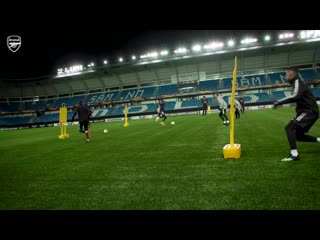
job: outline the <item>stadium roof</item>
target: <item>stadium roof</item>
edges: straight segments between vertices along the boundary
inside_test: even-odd
[[[0,73],[0,79],[20,79],[37,78],[45,76],[53,76],[64,71],[68,71],[68,73],[75,74],[74,70],[80,67],[84,69],[115,64],[143,64],[162,61],[166,59],[181,59],[190,57],[194,54],[203,55],[207,55],[214,54],[213,50],[222,53],[234,49],[245,50],[249,47],[259,47],[257,46],[243,46],[243,48],[239,48],[240,44],[254,44],[262,39],[261,32],[268,34],[273,34],[272,39],[264,38],[268,42],[274,40],[279,32],[283,34],[278,38],[286,42],[286,38],[292,36],[284,31],[260,30],[252,30],[248,31],[236,30],[184,30],[176,31],[170,30],[168,31],[146,31],[92,32],[64,32],[42,33],[15,33],[15,35],[20,35],[22,43],[20,50],[14,53],[2,45],[2,49],[5,54],[0,55],[1,68]],[[230,45],[230,39],[237,39],[235,46]],[[5,38],[13,34],[3,33],[0,38]],[[303,36],[306,37],[311,34],[306,32]],[[6,39],[1,39],[1,42],[6,42]],[[136,55],[136,60],[131,57]],[[278,44],[274,42],[271,44]]]
[[[49,75],[56,74],[58,68],[62,68],[83,63],[86,64],[96,60],[101,61],[108,60],[108,63],[117,60],[121,57],[128,59],[134,55],[138,56],[153,49],[173,47],[180,44],[184,44],[211,38],[230,35],[230,31],[199,30],[193,31],[185,30],[175,31],[171,30],[153,31],[125,31],[97,32],[26,32],[2,33],[0,36],[1,43],[6,43],[8,36],[13,35],[21,36],[22,46],[17,52],[13,53],[3,44],[1,45],[0,64],[1,62],[0,78],[7,78],[11,79],[20,78],[32,78]],[[240,33],[240,31],[235,31],[232,35]]]

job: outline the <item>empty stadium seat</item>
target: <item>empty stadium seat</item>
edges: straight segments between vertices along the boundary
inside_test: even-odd
[[[312,82],[312,81],[317,79],[317,72],[313,69],[308,69],[304,70],[300,70],[300,75],[303,80],[307,82]]]
[[[267,74],[268,78],[270,79],[271,83],[272,84],[287,83],[286,78],[285,80],[286,73],[284,72],[281,72],[277,73],[271,73]]]
[[[20,102],[10,102],[12,103],[7,104],[9,103],[0,103],[0,112],[16,112],[20,111],[21,107],[20,109]]]
[[[159,86],[158,94],[157,94],[158,96],[172,94],[176,94],[177,92],[177,86],[176,84],[173,84],[169,85]]]
[[[210,80],[200,81],[199,84],[199,90],[201,91],[212,90],[216,90],[220,88],[220,79],[216,79],[214,80]]]

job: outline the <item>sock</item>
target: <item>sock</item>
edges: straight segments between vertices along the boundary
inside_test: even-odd
[[[90,132],[89,131],[85,131],[87,138],[88,139],[90,139]]]
[[[317,138],[317,142],[320,142],[320,138]]]
[[[291,155],[295,157],[298,156],[298,152],[297,149],[292,149],[291,151]]]

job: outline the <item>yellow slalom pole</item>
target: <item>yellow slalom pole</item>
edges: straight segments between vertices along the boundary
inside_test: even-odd
[[[236,86],[237,66],[237,57],[235,57],[235,65],[233,73],[232,88],[231,98],[230,109],[230,144],[225,145],[223,149],[223,154],[225,159],[232,158],[240,158],[241,154],[241,145],[239,144],[235,144],[234,141],[234,118],[235,112],[234,112],[235,92]]]
[[[234,109],[235,95],[236,82],[237,68],[237,57],[235,57],[235,65],[233,73],[232,87],[230,111],[230,143],[231,147],[234,147],[234,117],[235,113]]]
[[[128,119],[128,106],[126,103],[125,108],[125,116],[124,121],[125,119],[124,127],[128,127],[129,126]]]
[[[60,109],[59,114],[59,118],[60,132],[60,136],[59,134],[58,138],[61,139],[69,138],[69,134],[67,134],[67,125],[66,127],[67,121],[67,108],[66,108],[64,103],[63,103]]]

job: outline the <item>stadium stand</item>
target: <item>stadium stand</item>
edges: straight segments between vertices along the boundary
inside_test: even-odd
[[[20,104],[21,106],[20,102],[10,102],[9,104],[7,103],[0,103],[0,112],[18,112],[20,109]]]
[[[320,96],[320,87],[315,87],[317,88],[312,88],[311,90],[314,95],[319,98]]]
[[[316,79],[317,79],[317,72],[313,69],[308,69],[304,70],[300,70],[300,76],[303,80],[307,82],[311,82]]]
[[[39,110],[43,110],[45,109],[47,105],[45,101],[32,102],[32,101],[30,102],[25,102],[24,105],[24,110],[32,110],[36,111]]]
[[[272,92],[273,98],[277,100],[287,97],[286,96],[284,91],[274,91],[276,92]]]
[[[186,101],[183,101],[181,105],[182,108],[186,108],[190,107],[188,108],[195,107],[200,107],[202,106],[201,101],[202,100],[190,100]]]
[[[146,87],[148,88],[133,89],[127,90],[123,90],[120,95],[120,100],[126,100],[137,97],[149,97],[153,96],[154,93],[156,89],[156,87]]]
[[[85,98],[84,103],[88,104],[92,104],[100,102],[105,102],[117,100],[120,98],[119,93],[119,91],[113,91],[109,92],[105,92],[97,93],[90,94]]]
[[[30,121],[31,117],[29,116],[24,116],[20,117],[15,117],[11,118],[9,117],[1,118],[0,120],[0,124],[11,126],[15,125],[19,125],[28,124]]]
[[[172,94],[176,94],[177,92],[177,85],[175,84],[170,84],[172,85],[167,85],[159,86],[158,92],[157,94],[158,96]]]
[[[237,78],[237,83],[239,87],[254,86],[258,86],[265,85],[267,84],[267,80],[265,75],[264,74],[260,74],[260,75],[246,75],[241,78]]]
[[[271,73],[267,74],[267,76],[271,82],[271,84],[287,83],[285,82],[287,82],[285,78],[286,73],[284,72],[281,72],[277,73]]]
[[[55,101],[53,105],[53,107],[62,107],[60,106],[64,103],[67,106],[73,106],[78,104],[80,100],[84,101],[85,103],[84,99],[85,101],[85,96],[83,95],[79,96],[75,96],[70,98],[60,98]]]
[[[199,81],[199,90],[202,91],[209,91],[220,89],[220,79],[214,79],[216,80],[211,80]]]

